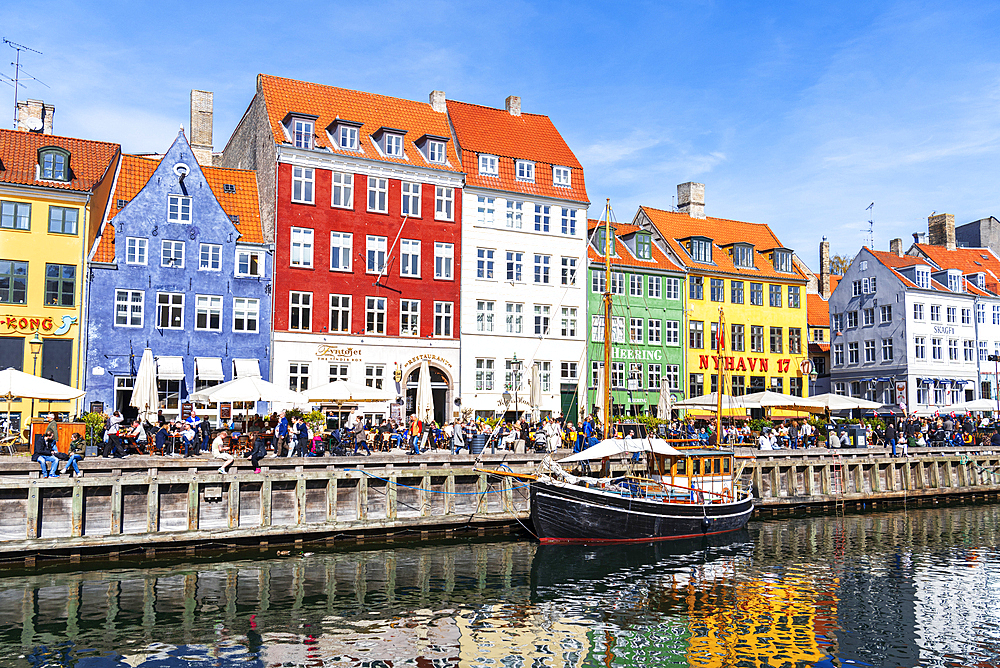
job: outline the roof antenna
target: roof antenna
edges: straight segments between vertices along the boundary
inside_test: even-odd
[[[14,95],[14,129],[17,129],[17,98],[20,76],[22,69],[20,65],[20,52],[23,50],[32,52],[42,56],[42,53],[29,47],[13,42],[3,37],[3,42],[16,50],[16,58],[14,63],[10,63],[15,67],[15,75],[13,79]],[[25,77],[31,80],[37,81],[44,86],[49,86],[35,77],[25,72]]]
[[[871,213],[869,213],[868,228],[867,232],[868,238],[868,246],[870,249],[874,249],[873,231],[874,205],[874,201],[865,209]],[[860,231],[864,232],[867,230],[862,230]]]

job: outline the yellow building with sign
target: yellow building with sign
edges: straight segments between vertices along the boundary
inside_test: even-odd
[[[121,149],[117,144],[54,136],[41,131],[0,130],[0,369],[10,367],[76,387],[81,387],[81,327],[85,311],[85,255],[107,203]],[[83,413],[82,399],[70,402],[19,401],[11,404],[11,427],[26,427],[29,416],[51,411],[71,415]],[[0,424],[8,417],[6,401],[0,408]]]
[[[671,212],[641,206],[633,223],[651,231],[687,271],[687,294],[684,330],[688,396],[693,397],[716,391],[721,373],[724,394],[738,395],[767,390],[798,396],[809,395],[806,291],[807,277],[795,264],[792,250],[784,247],[767,225],[704,216],[704,185],[695,183],[678,185],[679,211]],[[716,351],[716,341],[721,339],[722,351]]]

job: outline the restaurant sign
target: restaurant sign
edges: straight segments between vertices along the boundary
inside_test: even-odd
[[[317,348],[316,355],[317,359],[333,361],[361,361],[361,348],[346,346],[338,346],[327,344],[320,344]]]
[[[77,321],[77,316],[63,315],[59,324],[51,317],[8,315],[1,315],[0,324],[5,325],[8,331],[16,331],[26,333],[37,331],[48,334],[61,335],[67,332]]]
[[[451,369],[452,365],[448,360],[436,355],[426,354],[424,355],[419,355],[408,360],[402,365],[405,369],[414,364],[418,363],[424,360],[439,363]]]
[[[768,372],[769,360],[765,358],[722,356],[724,371],[752,371]],[[699,369],[706,369],[713,368],[718,371],[720,365],[720,356],[699,355]],[[790,367],[791,359],[777,359],[777,373],[787,373]],[[710,366],[714,362],[714,367]]]

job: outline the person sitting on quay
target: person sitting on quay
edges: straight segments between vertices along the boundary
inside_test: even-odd
[[[78,433],[74,433],[71,437],[69,448],[62,473],[70,472],[71,477],[82,477],[83,475],[77,463],[84,458],[85,452],[85,442],[82,434]]]
[[[768,432],[767,428],[758,434],[757,439],[758,448],[761,450],[771,450],[773,449],[770,438],[767,433]]]
[[[222,465],[219,467],[218,472],[223,475],[227,473],[228,467],[233,464],[234,458],[231,452],[231,448],[226,443],[227,432],[221,429],[216,435],[211,445],[213,459],[219,459],[224,460]]]
[[[167,439],[169,435],[169,430],[165,422],[159,422],[154,438],[154,450],[164,456],[167,456],[166,447]]]
[[[829,431],[828,436],[827,443],[827,447],[831,449],[838,449],[842,447],[842,443],[835,427]]]
[[[33,450],[32,461],[36,462],[41,466],[42,477],[46,478],[59,477],[57,468],[59,460],[53,454],[53,441],[49,432],[47,432],[40,438],[36,438]]]
[[[148,437],[144,428],[139,420],[134,420],[128,434],[129,439],[133,442],[136,449],[139,454],[142,454],[146,452],[148,443]]]

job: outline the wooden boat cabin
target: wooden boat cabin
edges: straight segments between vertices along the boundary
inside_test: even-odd
[[[694,502],[720,502],[733,500],[733,491],[734,451],[728,450],[702,449],[698,448],[682,449],[679,456],[648,453],[650,465],[649,477],[664,484],[670,491],[671,500],[690,500]]]

